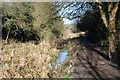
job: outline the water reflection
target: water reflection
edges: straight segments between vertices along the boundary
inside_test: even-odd
[[[67,58],[68,52],[67,50],[61,50],[59,55],[57,59],[55,60],[53,60],[52,64],[52,68],[55,68],[57,64],[63,64],[66,58]]]
[[[59,52],[61,53],[60,54],[58,58],[57,59],[57,63],[63,64],[65,59],[66,59],[68,52],[67,50],[63,50]]]

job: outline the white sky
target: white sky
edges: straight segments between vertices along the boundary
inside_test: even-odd
[[[71,20],[64,18],[63,17],[64,24],[72,24],[76,22],[76,20],[75,19]]]

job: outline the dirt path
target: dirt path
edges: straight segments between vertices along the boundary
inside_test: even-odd
[[[103,80],[100,78],[112,78],[120,80],[120,71],[118,70],[114,67],[110,65],[108,60],[106,60],[103,56],[99,55],[97,51],[92,50],[90,47],[85,44],[81,44],[78,48],[77,46],[76,58],[74,66],[74,69],[72,73],[71,72],[72,78],[93,78],[99,80]],[[93,46],[96,48],[97,48],[97,46]]]
[[[108,62],[111,62],[109,61],[109,57],[105,54],[102,53],[100,49],[101,48],[97,46],[97,45],[89,43],[88,40],[83,37],[84,38],[77,37],[73,37],[75,38],[69,38],[58,42],[58,45],[64,44],[68,44],[68,42],[73,42],[77,41],[80,42],[80,45],[75,47],[72,53],[70,53],[70,60],[74,58],[75,59],[73,67],[74,67],[73,71],[71,73],[71,77],[74,78],[90,78],[99,80],[103,80],[103,78],[106,79],[106,78],[113,79],[120,80],[120,70],[119,70]]]

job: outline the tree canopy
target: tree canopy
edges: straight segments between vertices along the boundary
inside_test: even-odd
[[[12,2],[14,3],[10,2],[12,3],[3,3],[2,10],[3,14],[2,15],[2,32],[4,35],[2,37],[7,40],[9,38],[17,38],[17,39],[22,41],[37,40],[42,40],[46,38],[46,40],[48,40],[56,38],[60,36],[62,31],[62,26],[61,26],[62,24],[59,17],[58,19],[57,16],[53,13],[55,12],[55,8],[52,3],[48,2],[33,3],[27,2],[16,3]],[[54,33],[55,30],[58,33]]]

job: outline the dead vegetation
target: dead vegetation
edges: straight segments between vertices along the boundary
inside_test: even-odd
[[[37,45],[35,45],[31,43],[27,42],[28,43],[17,43],[13,42],[9,44],[4,44],[4,40],[3,42],[2,49],[2,77],[5,78],[12,78],[10,77],[19,78],[28,78],[32,77],[39,78],[37,77],[42,78],[48,78],[48,74],[51,68],[51,62],[58,54],[59,50],[55,48],[52,48],[49,43],[45,42],[46,41],[41,42]]]
[[[40,42],[38,42],[36,46],[34,43],[35,42],[27,42],[23,43],[21,42],[17,42],[14,40],[10,40],[7,44],[3,39],[2,42],[2,59],[1,57],[2,63],[2,67],[1,65],[2,72],[1,77],[4,78],[51,78],[49,77],[56,78],[64,78],[62,77],[68,78],[70,77],[70,73],[73,69],[74,62],[73,64],[74,56],[74,54],[71,58],[71,51],[73,51],[74,47],[80,43],[75,41],[77,40],[76,39],[73,41],[68,41],[68,43],[66,43],[59,46],[59,45],[56,45],[56,43],[54,43],[54,41],[50,43],[50,42],[44,40]],[[63,65],[57,64],[55,69],[52,69],[52,64],[53,60],[55,60],[58,56],[61,49],[65,49],[68,50],[68,56]],[[58,46],[60,47],[59,49]],[[66,33],[65,35],[67,35]]]

